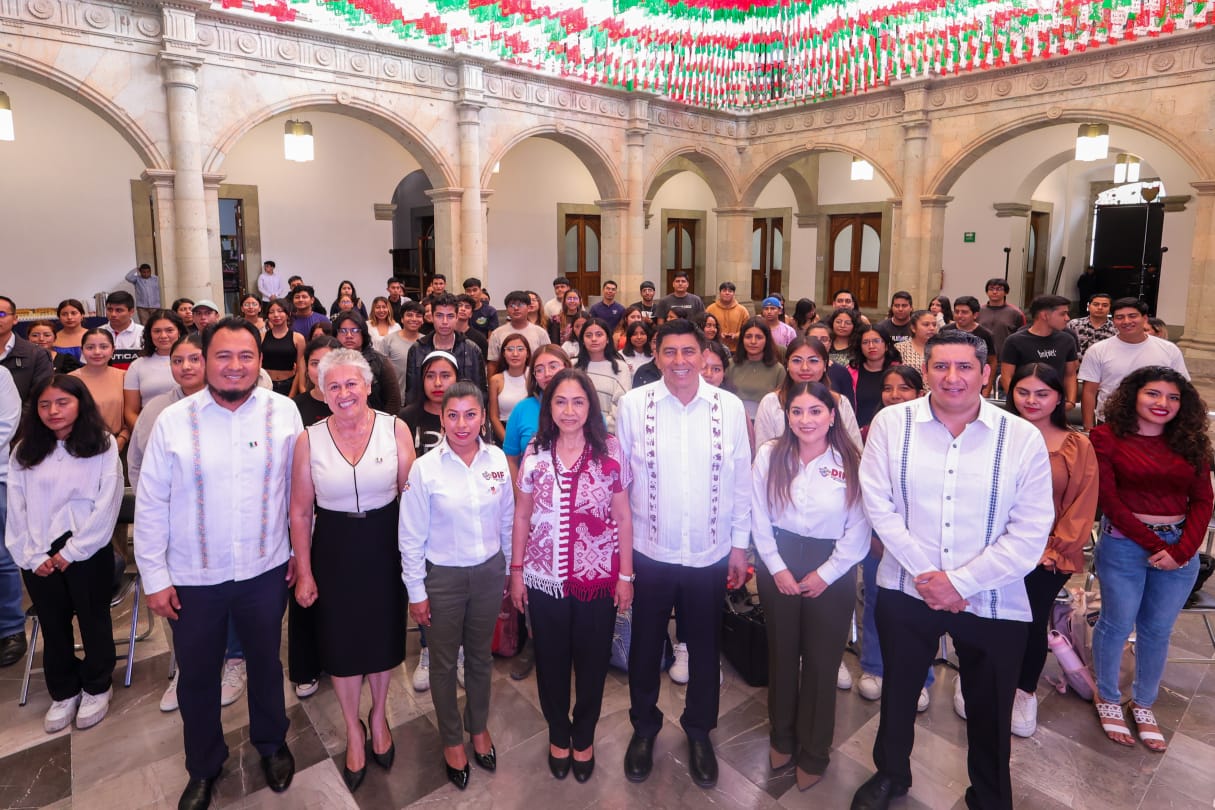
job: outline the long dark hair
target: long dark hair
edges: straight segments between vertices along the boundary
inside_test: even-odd
[[[354,284],[350,280],[344,279],[339,282],[336,294],[330,309],[331,316],[339,311],[339,304],[342,297],[341,289],[343,285],[349,285],[352,291],[350,295],[354,310],[358,309],[360,301]]]
[[[860,484],[858,478],[860,452],[848,436],[839,417],[838,404],[830,388],[818,382],[800,382],[788,388],[788,396],[783,405],[785,428],[779,437],[771,441],[773,447],[769,466],[766,492],[769,509],[776,512],[792,503],[790,487],[802,468],[799,456],[799,441],[789,427],[789,410],[792,402],[801,394],[808,394],[820,402],[832,412],[834,419],[828,431],[828,445],[840,459],[846,475],[846,503],[851,507],[860,496]]]
[[[142,332],[142,338],[141,356],[153,356],[157,351],[151,333],[152,326],[158,321],[167,320],[177,329],[178,335],[174,343],[183,336],[187,334],[187,329],[182,319],[173,311],[162,309],[158,309],[148,318]]]
[[[524,346],[525,352],[524,372],[525,380],[530,366],[532,353],[530,344],[523,333],[513,332],[504,337],[500,345],[500,355],[502,368],[501,372],[505,377],[508,365],[505,359],[504,351],[508,344],[519,342]]]
[[[584,325],[577,337],[579,350],[576,362],[576,368],[586,371],[591,361],[588,351],[585,346],[584,338],[587,328],[594,326],[601,328],[607,336],[604,351],[604,359],[609,361],[613,373],[619,373],[620,365],[623,361],[621,356],[614,344],[611,331],[605,320],[598,318],[591,318]]]
[[[37,402],[50,388],[57,388],[78,401],[78,416],[64,444],[69,454],[78,458],[89,458],[105,452],[110,446],[110,435],[93,398],[83,380],[76,376],[55,374],[35,386],[32,390],[14,440],[17,444],[12,457],[25,469],[37,466],[54,450],[58,440],[53,432],[42,422]]]
[[[1055,367],[1042,363],[1029,363],[1017,367],[1007,386],[1008,393],[1006,405],[1006,409],[1014,414],[1021,415],[1015,404],[1013,393],[1018,382],[1029,377],[1037,379],[1053,390],[1058,394],[1058,401],[1050,416],[1050,423],[1058,428],[1066,430],[1070,429],[1066,413],[1066,394],[1062,379]]]
[[[745,322],[739,333],[739,345],[741,357],[739,363],[748,361],[748,359],[744,343],[746,333],[753,328],[759,329],[765,337],[765,346],[761,361],[766,366],[770,367],[776,364],[778,358],[775,343],[770,330],[762,318],[752,317]]]
[[[1139,420],[1136,410],[1136,402],[1139,391],[1148,384],[1154,382],[1166,382],[1177,386],[1181,396],[1181,403],[1177,415],[1164,426],[1163,437],[1171,450],[1196,469],[1212,462],[1212,445],[1208,432],[1207,406],[1189,380],[1171,368],[1160,366],[1148,366],[1129,373],[1105,402],[1104,417],[1112,432],[1119,437],[1138,434]]]
[[[828,324],[830,328],[832,341],[832,351],[837,337],[834,328],[834,322],[841,317],[846,317],[851,321],[853,328],[847,339],[848,343],[846,349],[851,359],[857,357],[860,353],[859,343],[862,332],[859,312],[854,309],[834,309],[828,318]]]
[[[938,295],[931,300],[938,302],[941,308],[941,313],[944,323],[948,324],[954,320],[952,307],[950,299],[944,295]]]
[[[872,326],[861,322],[854,334],[857,334],[856,351],[849,364],[852,368],[859,369],[863,367],[865,360],[864,354],[860,345],[865,336],[872,333],[881,337],[884,347],[884,353],[882,369],[883,371],[893,365],[901,363],[901,356],[889,336]]]
[[[654,331],[650,325],[644,321],[638,321],[626,326],[624,334],[625,336],[624,346],[622,350],[622,356],[627,357],[634,357],[638,356],[636,351],[633,346],[631,340],[634,332],[641,330],[646,336],[646,346],[641,356],[653,359],[650,349]]]
[[[818,339],[800,336],[790,342],[786,348],[785,361],[786,374],[778,391],[778,398],[783,407],[787,403],[792,389],[800,383],[795,382],[789,373],[788,366],[789,360],[800,348],[809,347],[823,362],[823,374],[818,382],[830,391],[832,390],[828,373],[830,361],[826,346]]]
[[[559,436],[560,432],[552,417],[552,398],[557,387],[563,382],[570,380],[577,382],[583,390],[588,402],[588,413],[586,422],[583,428],[584,436],[594,456],[604,456],[608,454],[607,442],[608,434],[599,402],[599,396],[589,376],[582,369],[568,368],[559,372],[551,379],[543,392],[538,427],[533,437],[538,450],[548,450]]]
[[[793,315],[795,325],[799,332],[803,331],[811,317],[816,314],[816,305],[813,300],[806,298],[801,298],[796,303]]]

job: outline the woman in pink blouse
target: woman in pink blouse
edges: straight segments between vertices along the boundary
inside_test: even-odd
[[[586,373],[575,368],[560,371],[545,389],[537,431],[520,464],[517,484],[510,578],[511,595],[517,609],[529,608],[535,644],[537,683],[542,710],[549,727],[549,767],[555,778],[563,780],[572,768],[576,781],[587,782],[594,768],[593,740],[601,706],[617,609],[626,610],[632,602],[632,530],[627,491],[628,476],[616,439],[607,433],[596,390]],[[570,668],[576,675],[575,704],[570,717]]]

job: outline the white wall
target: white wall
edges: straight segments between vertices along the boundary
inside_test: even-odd
[[[658,289],[658,297],[664,295],[663,257],[662,253],[665,235],[662,226],[662,209],[673,209],[706,212],[706,232],[704,236],[704,272],[699,274],[693,291],[705,299],[706,303],[716,297],[716,288],[720,282],[716,276],[717,236],[717,218],[713,211],[717,204],[709,185],[698,175],[688,170],[674,175],[662,185],[653,197],[649,211],[651,218],[643,239],[643,265],[645,278],[653,281]],[[630,301],[637,300],[637,290],[631,290],[625,297]],[[741,290],[743,286],[742,280],[735,280]]]
[[[819,155],[819,185],[818,189],[820,205],[833,205],[863,203],[872,203],[875,210],[894,195],[889,185],[881,175],[875,172],[874,179],[866,181],[851,181],[851,167],[852,155],[840,152],[826,152]]]
[[[600,196],[589,172],[573,152],[555,142],[531,137],[515,146],[500,162],[500,171],[492,177],[488,187],[494,191],[488,202],[487,256],[488,270],[483,282],[491,291],[495,305],[499,305],[506,294],[515,289],[536,290],[546,301],[552,294],[552,280],[562,268],[558,267],[558,204],[592,205]]]
[[[374,204],[389,203],[400,180],[420,166],[410,154],[383,132],[360,121],[332,113],[312,112],[276,117],[256,127],[236,144],[218,171],[226,175],[226,183],[258,186],[262,258],[276,261],[278,275],[299,275],[316,288],[318,296],[327,307],[333,301],[340,280],[350,279],[366,303],[385,290],[385,281],[391,273],[392,222],[375,220]],[[314,133],[315,161],[296,164],[284,159],[282,143],[284,124],[289,117],[311,121]]]
[[[132,288],[122,278],[136,264],[130,181],[138,178],[145,168],[131,146],[106,121],[68,97],[23,79],[5,75],[3,84],[13,106],[15,141],[0,143],[0,198],[3,202],[3,214],[0,218],[0,244],[3,250],[1,292],[15,300],[19,308],[52,307],[65,297],[77,297],[91,308],[95,292]]]

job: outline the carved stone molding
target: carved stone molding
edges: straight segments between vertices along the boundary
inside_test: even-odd
[[[380,221],[392,221],[398,205],[391,203],[379,203],[373,205],[374,215],[375,220]]]
[[[1012,217],[1027,218],[1031,212],[1031,205],[1023,203],[1008,202],[1006,203],[993,203],[993,207],[996,213],[997,218],[1008,218]]]
[[[1159,198],[1159,202],[1163,204],[1165,213],[1177,213],[1185,211],[1188,203],[1193,197],[1190,195],[1167,195]]]

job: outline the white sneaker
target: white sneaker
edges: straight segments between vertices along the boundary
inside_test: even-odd
[[[841,690],[850,690],[853,685],[853,679],[851,674],[842,660],[837,673],[837,688]]]
[[[927,710],[930,704],[930,697],[926,688],[922,688],[917,701],[917,712],[921,713]]]
[[[672,681],[678,684],[684,684],[688,683],[689,677],[689,656],[686,643],[676,643],[673,648],[674,654],[674,660],[668,671],[668,675]]]
[[[412,685],[415,691],[420,692],[424,692],[430,690],[430,676],[429,667],[430,665],[429,648],[422,648],[418,664],[414,671],[412,678]]]
[[[883,677],[869,673],[863,673],[859,680],[858,691],[861,697],[867,700],[874,701],[879,700],[881,696]]]
[[[48,733],[56,733],[70,726],[77,713],[82,697],[79,693],[71,698],[65,700],[53,701],[44,718],[44,730]]]
[[[313,679],[307,682],[297,683],[294,688],[297,698],[303,699],[313,696],[319,689],[319,679]]]
[[[967,719],[965,703],[962,693],[961,675],[959,674],[955,680],[953,700],[954,711],[963,720]]]
[[[1031,737],[1036,732],[1037,711],[1038,705],[1035,693],[1026,693],[1017,688],[1015,695],[1012,713],[1011,730],[1014,735],[1025,738]]]
[[[93,695],[86,692],[82,693],[80,705],[75,719],[77,728],[81,730],[90,728],[101,722],[107,714],[112,694],[112,687],[104,693],[97,695]]]
[[[244,659],[230,659],[225,662],[221,685],[221,706],[225,707],[231,705],[244,694],[246,686],[246,667]]]
[[[178,681],[180,674],[180,668],[175,673],[168,686],[163,694],[159,704],[160,711],[167,713],[177,711],[179,707],[177,692]]]
[[[458,655],[456,672],[458,684],[461,688],[465,688],[465,677],[464,650],[462,646],[458,649]]]

